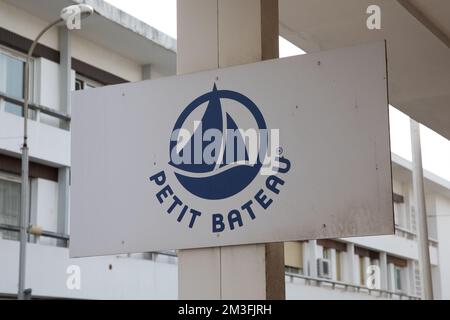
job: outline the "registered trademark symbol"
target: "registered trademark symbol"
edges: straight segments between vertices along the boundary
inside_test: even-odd
[[[282,147],[278,147],[277,150],[278,155],[281,155],[283,152],[284,151]]]

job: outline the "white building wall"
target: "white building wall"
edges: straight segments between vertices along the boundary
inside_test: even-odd
[[[36,224],[44,230],[48,231],[57,232],[58,216],[58,183],[56,182],[43,179],[35,179],[36,181],[33,185],[33,187],[37,188],[36,197]],[[39,244],[56,246],[56,239],[52,239],[43,237],[40,237],[38,241]]]
[[[116,53],[88,40],[81,38],[74,32],[72,35],[72,43],[73,57],[123,78],[129,81],[140,81],[142,78],[142,70],[140,64]],[[37,35],[37,30],[42,30],[49,22],[41,19],[10,4],[0,0],[0,22],[2,27],[12,31],[29,39],[34,39]],[[40,42],[45,45],[59,51],[58,28],[53,28],[46,33]]]
[[[293,300],[366,300],[387,299],[387,297],[381,297],[376,294],[371,295],[367,293],[363,293],[359,292],[355,289],[346,289],[342,287],[333,290],[331,285],[318,286],[314,283],[310,284],[305,284],[305,280],[301,279],[286,277],[286,299]]]
[[[42,30],[49,23],[41,19],[10,4],[0,0],[0,21],[2,27],[28,38],[31,39],[36,37],[36,30]],[[48,31],[43,37],[41,43],[42,43],[54,49],[58,50],[58,38],[56,28]]]
[[[177,298],[177,265],[170,263],[120,257],[106,257],[79,259],[68,259],[68,249],[53,246],[55,241],[41,237],[36,244],[30,244],[28,248],[27,286],[32,287],[34,295],[75,298],[112,299],[125,298],[148,299]],[[450,300],[450,199],[433,194],[426,197],[430,224],[430,234],[439,241],[439,248],[430,247],[436,297]],[[348,251],[341,255],[342,281],[359,285],[359,259],[353,252],[355,245],[402,257],[409,260],[408,269],[405,278],[408,293],[415,295],[413,262],[418,259],[417,243],[413,240],[395,236],[380,236],[345,239]],[[30,120],[30,156],[36,159],[59,166],[70,166],[70,132],[58,129],[59,120],[40,114],[40,123]],[[72,36],[72,52],[74,57],[130,81],[142,80],[142,65],[94,43],[82,38],[74,32]],[[58,183],[43,179],[33,179],[31,209],[35,223],[49,231],[57,231]],[[33,96],[36,103],[59,110],[59,64],[42,58],[35,59],[34,73],[35,77]],[[0,0],[0,22],[2,27],[31,39],[49,23]],[[286,283],[286,295],[288,299],[374,299],[371,295],[344,290],[305,284],[303,280],[295,279]],[[0,293],[15,294],[17,286],[18,242],[0,240],[0,261],[9,261],[0,265]],[[414,218],[410,211],[413,196],[411,184],[394,179],[393,191],[404,196],[405,202],[400,207],[399,222],[406,230],[415,231]],[[322,247],[316,245],[316,240],[302,244],[304,249],[303,270],[306,275],[317,277],[317,259],[323,255]],[[0,111],[0,137],[21,137],[23,119]],[[81,269],[81,290],[69,290],[66,285],[68,276],[66,272],[69,265],[78,265]],[[0,145],[2,152],[20,154],[20,139],[2,139]],[[40,41],[55,50],[59,50],[57,29],[53,28]],[[393,265],[386,265],[384,286],[394,289]],[[159,74],[150,67],[151,78],[159,78]],[[366,268],[368,263],[367,258],[364,262]]]
[[[56,128],[55,127],[33,121],[29,121],[29,137],[30,157],[45,162],[63,166],[70,166],[70,132]],[[19,138],[23,136],[23,118],[4,112],[0,112],[0,137],[12,137],[7,139],[0,139],[0,148],[3,152],[12,153],[19,155],[21,151],[22,140]]]
[[[74,34],[72,37],[72,53],[73,57],[92,65],[100,69],[108,71],[129,81],[134,82],[142,80],[142,68],[140,64],[126,58],[94,43],[88,40],[82,38]],[[133,51],[133,48],[129,49]]]
[[[402,237],[391,235],[385,236],[378,236],[364,237],[346,238],[345,240],[367,248],[371,248],[377,251],[384,251],[392,254],[398,256],[413,260],[418,260],[417,242],[414,240],[410,240]],[[438,260],[437,249],[430,246],[431,265],[438,265]]]
[[[83,258],[79,259],[69,259],[67,249],[33,244],[29,244],[27,248],[27,276],[26,281],[27,287],[33,288],[33,296],[92,299],[177,299],[177,266],[174,264],[112,256],[108,257]],[[13,295],[17,293],[18,265],[18,251],[19,241],[0,240],[0,261],[5,261],[9,263],[0,263],[0,293]],[[67,285],[69,279],[68,266],[79,266],[81,273],[81,290],[70,290]]]
[[[450,199],[440,196],[436,196],[436,213],[434,219],[436,219],[437,235],[439,243],[439,251],[438,249],[439,260],[441,295],[442,299],[450,300]]]

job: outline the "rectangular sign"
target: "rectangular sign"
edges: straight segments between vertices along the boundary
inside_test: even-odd
[[[311,239],[390,234],[394,231],[393,216],[385,43],[377,43],[357,47],[341,49],[179,76],[88,90],[73,94],[72,139],[71,229],[70,253],[73,257],[258,243]]]

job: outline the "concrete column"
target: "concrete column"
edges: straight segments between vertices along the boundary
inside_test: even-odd
[[[315,240],[309,240],[306,245],[307,249],[307,266],[308,266],[306,274],[311,277],[318,277],[317,260],[319,258],[317,250],[317,241]]]
[[[308,243],[309,242],[306,241],[302,242],[302,257],[303,267],[302,265],[303,271],[303,275],[309,275],[309,264],[308,247]]]
[[[278,58],[278,0],[177,0],[178,39],[177,44],[177,73],[180,74],[254,62],[264,59]],[[186,250],[179,250],[179,299],[285,299],[284,278],[284,247],[282,243],[276,244],[268,244]]]
[[[359,280],[357,276],[357,272],[356,263],[355,258],[356,260],[355,253],[355,247],[353,243],[347,243],[347,249],[345,257],[345,263],[347,271],[346,274],[346,280],[350,283],[354,284],[358,284]]]
[[[70,115],[71,113],[71,101],[70,97],[72,85],[71,68],[71,61],[72,57],[71,52],[71,44],[70,33],[66,26],[58,27],[59,41],[60,55],[59,76],[59,80],[60,111]],[[61,120],[61,127],[65,129],[69,129],[69,124]]]
[[[387,257],[387,253],[385,252],[380,252],[380,259],[379,263],[380,271],[380,277],[381,277],[380,281],[380,285],[382,290],[387,290],[389,289],[388,284],[388,272]]]
[[[407,266],[405,271],[404,280],[405,278],[404,285],[404,292],[410,295],[416,295],[415,288],[415,282],[414,275],[415,277],[414,270],[414,260],[408,260],[407,262]]]
[[[388,290],[394,292],[396,291],[395,272],[395,265],[392,263],[388,263]]]
[[[331,250],[330,248],[330,254],[331,272],[332,280],[337,280],[337,272],[336,249],[332,248]]]
[[[71,61],[72,57],[71,50],[71,42],[69,30],[64,26],[58,28],[60,56],[59,75],[59,81],[60,111],[70,115],[71,113],[71,100],[70,98],[72,86],[72,70]],[[58,173],[58,219],[57,224],[58,232],[61,233],[68,234],[69,222],[69,194],[70,172],[70,167],[60,167]],[[70,129],[70,124],[61,120],[60,127],[64,129]],[[58,246],[64,246],[64,241],[58,240]]]
[[[364,257],[363,262],[363,270],[364,286],[367,282],[367,277],[368,279],[367,271],[369,267],[371,264],[370,258],[368,257]]]

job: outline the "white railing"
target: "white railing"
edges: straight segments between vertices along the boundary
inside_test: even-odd
[[[417,235],[416,233],[412,231],[396,225],[395,228],[395,233],[397,236],[405,238],[411,240],[417,240]],[[429,245],[433,247],[437,247],[438,245],[438,240],[431,238],[429,238]]]
[[[367,294],[371,296],[382,298],[392,299],[407,300],[420,300],[420,297],[406,294],[401,292],[396,292],[380,289],[370,289],[364,286],[329,279],[312,277],[299,274],[291,273],[286,272],[284,276],[288,277],[290,282],[293,282],[294,279],[302,279],[306,285],[312,285],[320,287],[327,288],[333,290],[341,290],[351,292],[362,293]]]
[[[29,106],[30,110],[36,112],[36,118],[39,118],[38,114],[41,113],[60,120],[64,122],[68,123],[72,120],[71,119],[70,115],[48,107],[32,103],[30,103]],[[22,98],[13,97],[3,92],[0,92],[0,103],[1,105],[2,101],[9,102],[10,102],[22,107],[23,109],[24,101]]]

